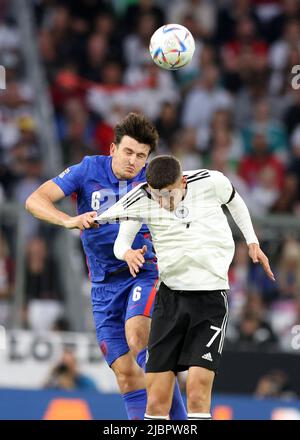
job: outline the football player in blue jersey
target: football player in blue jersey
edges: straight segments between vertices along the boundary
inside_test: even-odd
[[[86,156],[79,164],[71,166],[56,177],[46,182],[28,197],[25,207],[33,216],[50,223],[71,229],[80,229],[82,242],[89,268],[92,289],[91,295],[97,339],[102,352],[108,364],[114,371],[129,419],[143,419],[146,406],[145,376],[146,350],[150,327],[150,323],[158,278],[156,259],[146,226],[142,226],[133,245],[133,249],[142,249],[140,256],[133,252],[132,263],[141,268],[137,277],[132,277],[128,269],[127,263],[119,260],[114,256],[113,247],[119,228],[118,222],[100,226],[94,220],[95,216],[111,206],[136,185],[146,180],[145,173],[146,162],[149,155],[156,147],[158,136],[156,129],[148,119],[141,115],[131,113],[115,127],[115,141],[111,146],[111,156]],[[77,216],[72,217],[56,208],[54,203],[73,193],[77,195]],[[186,413],[178,386],[176,383],[170,417],[175,420],[186,419]]]

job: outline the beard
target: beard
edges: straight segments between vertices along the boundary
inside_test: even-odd
[[[123,180],[128,180],[133,178],[139,173],[137,172],[129,172],[123,171],[122,174],[120,172],[120,179]]]

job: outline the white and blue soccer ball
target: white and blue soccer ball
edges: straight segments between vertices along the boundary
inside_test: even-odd
[[[192,59],[195,49],[195,41],[190,31],[184,26],[177,24],[167,24],[157,29],[151,37],[149,49],[153,61],[160,67],[169,70],[177,70],[187,65]]]

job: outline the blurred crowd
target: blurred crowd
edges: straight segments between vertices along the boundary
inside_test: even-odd
[[[219,170],[228,176],[247,204],[253,216],[260,217],[270,214],[300,216],[300,92],[293,66],[300,65],[300,2],[296,0],[110,0],[35,0],[36,34],[41,60],[49,85],[49,90],[55,113],[55,126],[65,165],[77,163],[87,154],[109,154],[114,125],[130,111],[143,112],[155,122],[160,135],[158,154],[173,153],[181,160],[184,169],[210,168]],[[275,246],[260,236],[265,251],[270,250],[272,267],[276,276],[276,284],[269,282],[260,267],[250,265],[245,242],[238,242],[235,257],[230,272],[231,292],[230,296],[231,316],[228,340],[245,348],[275,348],[290,349],[289,338],[293,325],[300,323],[300,234],[293,236],[288,232]],[[34,94],[23,76],[18,30],[2,8],[0,12],[0,63],[7,68],[7,88],[0,93],[0,201],[13,199],[21,203],[45,178],[32,107]],[[47,245],[47,233],[41,236],[40,225],[33,220],[28,225],[26,290],[27,306],[24,324],[32,328],[44,324],[34,322],[40,300],[51,301],[53,312],[52,324],[63,315],[63,297],[58,279],[48,273],[56,274]],[[182,70],[171,72],[158,68],[151,60],[148,48],[151,34],[164,23],[180,23],[189,28],[195,38],[196,48],[192,62]],[[0,236],[0,301],[4,302],[13,291],[14,263],[4,231]]]
[[[14,297],[16,289],[17,257],[17,242],[20,238],[18,234],[18,213],[8,216],[3,209],[5,203],[14,202],[19,205],[19,210],[22,214],[22,227],[25,243],[24,288],[24,306],[18,312],[18,319],[22,326],[34,329],[42,329],[53,328],[63,320],[63,297],[59,277],[59,272],[56,267],[50,244],[53,239],[52,229],[37,221],[23,210],[25,200],[46,178],[44,171],[45,159],[42,155],[40,142],[38,136],[34,105],[34,91],[27,76],[19,29],[10,9],[11,3],[6,0],[1,0],[0,5],[0,65],[4,66],[6,71],[6,90],[0,90],[0,324],[9,326],[12,320]]]

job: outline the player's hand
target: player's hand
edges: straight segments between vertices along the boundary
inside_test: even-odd
[[[78,229],[82,230],[94,228],[98,228],[99,224],[95,221],[95,217],[97,216],[97,212],[93,211],[92,211],[73,217],[71,217],[65,221],[65,227],[69,229]]]
[[[260,263],[262,266],[265,272],[272,281],[276,281],[273,273],[269,264],[269,261],[267,257],[264,253],[260,248],[258,244],[254,243],[249,245],[249,255],[253,262],[254,263]]]
[[[145,244],[142,249],[132,250],[134,249],[129,249],[124,255],[124,259],[127,263],[131,274],[134,278],[136,277],[139,270],[143,265],[145,261],[144,256],[147,251],[147,247]]]

